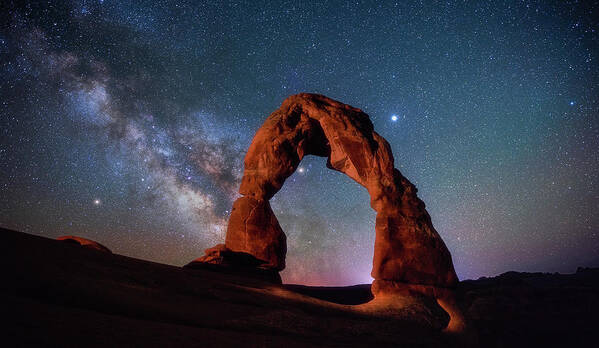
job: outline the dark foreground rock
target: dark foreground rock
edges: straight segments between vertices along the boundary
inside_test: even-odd
[[[0,230],[0,262],[5,265],[0,286],[4,323],[2,327],[3,347],[19,346],[38,347],[44,346],[103,347],[133,346],[154,347],[355,347],[394,347],[398,345],[428,347],[444,346],[449,338],[438,331],[411,321],[398,321],[357,312],[349,306],[324,301],[287,290],[283,286],[248,276],[165,265],[113,254],[102,253],[50,239],[7,230]]]
[[[3,346],[49,346],[242,347],[461,347],[464,343],[418,320],[418,306],[414,312],[404,311],[402,316],[387,317],[364,309],[364,304],[372,299],[368,285],[332,288],[274,284],[248,275],[217,272],[200,268],[181,268],[76,247],[56,240],[0,229],[0,261],[5,265],[0,289],[4,322],[2,328]],[[456,291],[458,303],[478,337],[477,347],[597,347],[599,340],[595,317],[599,310],[599,269],[580,269],[576,274],[507,273],[497,277],[459,282]]]
[[[526,273],[508,272],[496,277],[462,281],[458,287],[459,300],[470,323],[478,334],[479,341],[487,347],[599,347],[599,331],[597,327],[599,308],[599,268],[587,269],[579,268],[575,274]]]

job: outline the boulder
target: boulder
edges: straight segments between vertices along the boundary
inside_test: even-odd
[[[76,236],[72,236],[71,235],[67,236],[62,236],[57,238],[57,240],[75,244],[80,245],[85,247],[103,252],[112,253],[111,250],[99,243],[88,239]]]
[[[219,244],[214,247],[205,250],[205,255],[196,259],[184,266],[184,268],[191,269],[201,269],[215,271],[232,274],[247,276],[264,280],[278,284],[282,283],[279,272],[268,267],[263,267],[266,262],[258,259],[251,254],[243,252],[235,252],[229,249],[223,244]]]
[[[256,258],[251,254],[240,252],[234,252],[229,249],[223,244],[219,244],[214,247],[205,250],[205,255],[194,260],[184,267],[190,267],[195,263],[204,263],[241,268],[258,268],[266,262]]]

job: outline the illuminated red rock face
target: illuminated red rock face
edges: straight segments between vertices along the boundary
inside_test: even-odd
[[[433,226],[424,204],[416,195],[417,189],[394,166],[394,161],[390,147],[386,140],[375,132],[368,115],[358,109],[323,96],[314,94],[300,94],[288,97],[277,111],[272,113],[257,132],[245,156],[245,168],[240,189],[242,197],[235,201],[227,230],[225,246],[230,250],[248,253],[266,262],[262,267],[281,271],[285,266],[286,238],[269,204],[269,200],[282,186],[285,181],[297,168],[304,156],[311,155],[327,157],[327,167],[343,172],[368,190],[371,199],[370,204],[377,213],[375,230],[376,234],[372,276],[377,280],[391,281],[447,287],[455,286],[457,280],[450,253]]]
[[[104,252],[111,253],[112,253],[111,250],[99,243],[85,238],[74,236],[62,236],[57,238],[57,240],[61,241],[70,242],[76,244],[78,244],[85,247]]]

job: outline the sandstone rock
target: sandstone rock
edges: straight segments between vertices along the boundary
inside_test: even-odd
[[[242,252],[250,254],[260,260],[265,262],[259,267],[273,269],[279,271],[285,268],[286,242],[286,237],[281,228],[270,206],[268,200],[259,200],[255,199],[251,197],[241,197],[234,202],[228,226],[225,244],[228,249],[238,252]]]
[[[234,252],[229,249],[223,244],[219,244],[216,246],[205,250],[205,255],[194,260],[184,267],[190,267],[195,263],[205,263],[235,267],[240,268],[254,268],[259,267],[265,263],[265,261],[257,259],[251,254],[240,252]]]
[[[216,264],[221,264],[225,263],[225,255],[228,250],[224,244],[219,244],[211,248],[205,249],[205,255],[194,260],[191,262],[198,262]]]
[[[278,110],[272,113],[257,132],[249,148],[244,161],[245,167],[239,193],[245,196],[235,201],[227,231],[226,246],[232,250],[250,253],[259,259],[266,261],[265,267],[280,270],[284,268],[284,259],[286,251],[284,235],[267,201],[282,187],[285,180],[295,171],[303,157],[310,154],[329,158],[326,166],[344,173],[366,188],[370,194],[371,206],[377,212],[375,252],[372,274],[374,278],[414,284],[421,284],[450,287],[458,283],[449,252],[433,226],[424,204],[416,195],[417,190],[394,166],[394,161],[389,144],[375,132],[368,115],[358,109],[323,96],[314,94],[299,94],[287,98]]]
[[[111,250],[97,242],[84,238],[76,236],[62,236],[57,238],[57,240],[76,244],[92,249],[104,252],[111,253],[112,253]]]
[[[417,322],[421,325],[437,330],[442,330],[450,326],[453,319],[437,302],[433,294],[419,291],[421,289],[413,288],[408,284],[402,284],[398,283],[393,287],[393,291],[377,292],[372,291],[375,296],[373,300],[355,307],[356,311],[378,316],[388,317],[398,321],[409,320]],[[373,289],[377,281],[376,279],[373,285]]]
[[[400,303],[409,299],[413,302],[417,303],[429,310],[428,315],[423,316],[423,318],[434,319],[437,323],[445,317],[449,317],[449,321],[443,323],[441,327],[447,333],[458,335],[466,334],[467,329],[466,320],[463,309],[459,306],[453,289],[429,285],[411,284],[385,280],[375,279],[372,284],[371,290],[376,299],[372,304],[381,303]],[[441,308],[444,315],[439,315]],[[395,306],[402,310],[401,306]],[[435,298],[436,302],[430,300]],[[469,337],[466,339],[473,339]]]
[[[432,285],[437,285],[445,287],[455,285],[457,280],[449,252],[440,238],[433,228],[428,214],[413,215],[409,217],[409,211],[405,214],[394,214],[378,213],[376,219],[376,230],[373,269],[371,275],[376,279],[395,280],[406,283]]]
[[[205,255],[196,259],[184,266],[184,268],[193,269],[202,269],[222,272],[226,273],[243,275],[261,279],[274,283],[281,284],[282,282],[278,271],[267,267],[262,267],[266,262],[258,259],[249,253],[241,252],[235,252],[229,249],[223,244],[219,244],[216,246],[205,250]]]

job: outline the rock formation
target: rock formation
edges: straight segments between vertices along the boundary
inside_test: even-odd
[[[76,236],[72,236],[68,235],[70,236],[62,236],[57,238],[57,240],[62,241],[80,245],[88,248],[100,251],[110,253],[112,253],[111,250],[99,243],[88,239]]]
[[[376,233],[372,274],[374,280],[373,293],[380,304],[387,295],[417,292],[429,297],[434,297],[441,306],[451,300],[441,289],[454,287],[458,281],[449,251],[433,226],[424,204],[417,196],[415,186],[396,169],[390,146],[386,140],[375,132],[368,115],[358,109],[323,96],[314,94],[298,94],[287,98],[278,109],[271,114],[257,132],[246,154],[244,172],[239,192],[244,196],[234,202],[227,230],[225,245],[228,250],[250,254],[264,261],[259,267],[278,271],[285,268],[286,238],[269,204],[269,199],[279,191],[285,181],[297,168],[304,156],[311,155],[327,157],[327,167],[344,173],[368,190],[371,207],[377,212],[375,229]],[[445,308],[450,313],[453,308]]]
[[[234,203],[227,231],[225,246],[231,250],[248,253],[266,262],[260,267],[282,270],[285,266],[286,240],[268,201],[282,186],[284,182],[296,169],[304,156],[313,155],[328,157],[327,166],[346,174],[367,189],[371,197],[370,206],[377,212],[375,250],[372,275],[376,280],[397,281],[406,283],[450,287],[456,284],[457,280],[449,251],[432,225],[424,204],[416,195],[417,189],[394,166],[394,160],[388,142],[375,132],[367,114],[358,109],[341,103],[321,95],[309,94],[299,94],[287,98],[279,109],[270,115],[256,134],[245,158],[245,168],[240,189],[242,196]]]
[[[265,261],[260,267],[273,269],[277,271],[283,270],[285,266],[286,244],[286,237],[280,226],[273,212],[267,199],[262,198],[256,199],[250,195],[238,199],[234,202],[231,215],[229,220],[225,243],[226,247],[234,251],[245,252],[255,256],[257,258]],[[246,158],[246,169],[247,167],[247,156]]]

